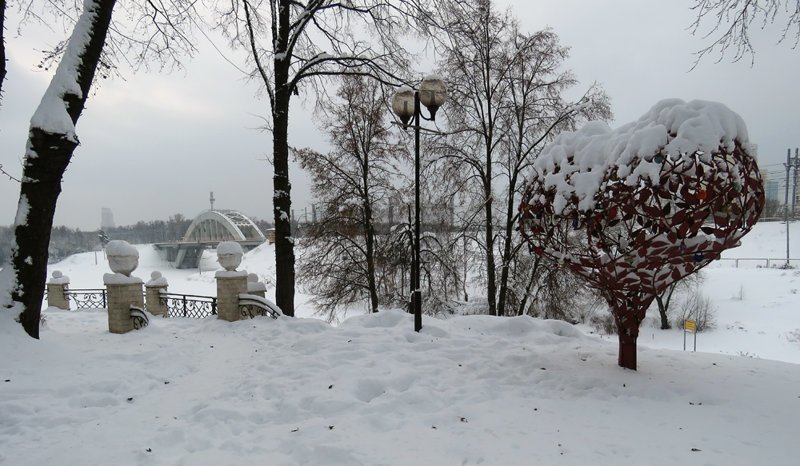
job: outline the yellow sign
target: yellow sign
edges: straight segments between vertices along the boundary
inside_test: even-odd
[[[688,320],[688,319],[684,321],[684,330],[692,333],[696,333],[696,322],[693,320]]]

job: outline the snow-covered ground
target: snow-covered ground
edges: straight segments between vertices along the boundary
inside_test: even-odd
[[[423,332],[413,333],[411,317],[398,311],[352,317],[336,327],[311,318],[256,319],[231,323],[207,320],[153,318],[148,328],[123,335],[108,334],[105,311],[47,311],[41,341],[29,340],[4,313],[0,320],[0,464],[315,465],[531,465],[706,464],[710,465],[797,464],[800,446],[795,437],[800,401],[800,271],[733,266],[730,261],[709,266],[702,289],[716,307],[717,329],[698,335],[698,353],[682,352],[682,332],[658,330],[648,322],[640,334],[639,371],[623,370],[616,365],[617,339],[586,334],[586,327],[529,318],[456,317],[445,321],[425,317]],[[200,271],[171,270],[147,247],[140,247],[141,266],[134,274],[146,279],[154,268],[163,272],[173,293],[214,294],[213,256],[206,257]],[[108,267],[92,253],[73,256],[53,267],[70,276],[73,288],[98,288]],[[766,250],[781,241],[784,225],[762,224],[726,257],[782,257]],[[242,266],[269,281],[275,276],[271,247],[264,246],[246,256]],[[309,317],[313,311],[301,294],[298,314]]]

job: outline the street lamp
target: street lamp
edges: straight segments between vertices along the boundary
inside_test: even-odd
[[[420,119],[435,121],[436,110],[445,102],[447,94],[444,82],[439,77],[427,77],[419,84],[419,89],[415,90],[405,86],[399,89],[392,99],[392,108],[402,122],[404,129],[408,127],[409,123],[413,125],[415,144],[415,218],[412,260],[412,307],[414,311],[414,329],[418,332],[422,328],[421,311],[420,266],[420,151]],[[420,111],[420,102],[428,109],[430,117],[424,117]]]

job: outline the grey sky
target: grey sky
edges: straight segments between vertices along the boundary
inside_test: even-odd
[[[256,129],[262,122],[257,115],[267,115],[267,104],[253,83],[244,82],[242,74],[221,58],[205,40],[199,39],[200,54],[181,71],[170,74],[141,73],[106,82],[90,99],[76,130],[82,144],[77,150],[63,182],[55,223],[90,230],[99,227],[101,206],[113,209],[116,224],[129,224],[139,220],[165,219],[176,212],[192,217],[208,206],[208,192],[214,190],[217,208],[235,208],[251,216],[271,219],[272,171],[266,160],[272,151],[270,135]],[[777,27],[756,37],[756,63],[751,69],[749,60],[733,64],[727,56],[718,64],[710,56],[691,72],[695,52],[708,42],[687,31],[693,19],[689,0],[627,0],[605,1],[569,0],[504,0],[499,5],[512,5],[526,31],[552,27],[572,50],[568,65],[576,74],[583,89],[594,80],[602,84],[611,97],[616,126],[638,118],[660,99],[672,97],[721,101],[745,118],[752,142],[759,144],[759,162],[779,178],[787,147],[800,146],[798,132],[800,50],[791,50],[791,43],[775,45],[781,30]],[[0,165],[18,177],[29,120],[49,80],[49,74],[36,69],[39,49],[46,45],[35,35],[8,39],[9,70],[0,114]],[[290,118],[290,141],[296,145],[323,148],[325,139],[297,100]],[[4,177],[0,181],[0,224],[12,224],[18,197],[18,185]],[[293,175],[293,198],[297,216],[311,203],[307,183],[297,168]]]

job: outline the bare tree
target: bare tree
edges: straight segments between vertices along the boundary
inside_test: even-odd
[[[299,279],[314,291],[318,304],[332,317],[337,307],[368,297],[371,312],[378,312],[379,294],[376,266],[377,251],[386,241],[386,235],[376,235],[376,213],[381,205],[385,206],[394,188],[392,182],[397,176],[396,161],[405,154],[405,145],[391,141],[386,114],[386,98],[378,81],[361,76],[348,76],[343,78],[338,94],[341,101],[323,104],[326,113],[324,125],[334,149],[324,154],[307,148],[294,152],[304,168],[311,173],[313,182],[312,190],[319,203],[319,220],[309,228],[305,237],[305,256],[299,267]]]
[[[761,29],[778,21],[784,25],[779,42],[787,40],[793,41],[792,47],[796,48],[800,39],[800,0],[696,0],[692,8],[697,15],[692,27],[693,32],[697,33],[705,22],[711,22],[711,30],[703,36],[709,37],[714,41],[698,52],[698,60],[704,56],[714,52],[718,52],[720,61],[728,50],[733,50],[733,61],[737,61],[750,54],[752,63],[755,52],[751,37],[751,31],[754,26]]]
[[[161,2],[132,3],[126,13],[134,12],[139,15],[125,18],[134,24],[129,30],[116,28],[111,19],[117,0],[84,0],[69,39],[59,43],[45,55],[44,64],[58,64],[54,75],[40,103],[31,120],[20,182],[20,196],[14,225],[15,243],[11,258],[13,273],[8,296],[0,296],[3,305],[19,312],[19,320],[30,337],[38,338],[41,307],[44,292],[50,235],[62,178],[79,143],[76,126],[99,70],[102,76],[114,66],[113,58],[127,57],[133,52],[142,59],[150,53],[158,58],[177,56],[177,49],[191,50],[191,43],[176,27],[187,24],[193,11],[193,2],[176,1],[166,5]],[[58,2],[49,2],[64,21],[71,21],[71,11]],[[109,46],[108,35],[112,29],[119,38]],[[33,2],[28,2],[25,12],[38,18],[33,9]],[[152,25],[152,30],[146,29],[145,24]]]
[[[19,201],[15,224],[16,247],[13,251],[11,260],[14,271],[10,306],[20,311],[19,320],[30,337],[38,338],[40,317],[46,271],[50,233],[57,200],[61,190],[61,179],[78,143],[75,126],[83,110],[100,58],[116,0],[85,0],[83,12],[77,22],[57,70],[43,98],[32,119],[24,162]]]
[[[423,32],[428,16],[426,9],[428,0],[364,0],[341,2],[334,0],[232,0],[218,3],[221,27],[234,44],[248,50],[254,67],[253,77],[261,81],[268,98],[270,109],[268,128],[272,133],[274,181],[273,209],[276,232],[276,303],[286,315],[294,315],[295,257],[289,214],[291,210],[291,186],[289,180],[289,152],[288,139],[290,99],[308,89],[310,95],[323,96],[325,78],[337,75],[367,75],[388,83],[400,84],[399,74],[407,65],[407,58],[400,41],[406,33]]]
[[[658,308],[660,320],[660,329],[665,330],[671,328],[669,317],[669,312],[673,301],[673,297],[676,291],[683,292],[687,294],[696,292],[698,287],[702,282],[704,278],[702,272],[697,273],[687,276],[680,280],[672,283],[668,286],[660,293],[655,296],[655,300]]]
[[[576,122],[587,119],[602,119],[610,117],[608,98],[597,86],[591,86],[577,104],[570,104],[562,93],[578,84],[572,73],[562,68],[569,50],[560,44],[558,36],[550,30],[527,34],[520,31],[517,21],[509,12],[497,13],[489,0],[479,0],[470,2],[448,2],[442,12],[444,28],[442,72],[448,79],[452,97],[445,110],[453,134],[438,151],[444,154],[440,159],[452,176],[460,177],[475,195],[473,206],[482,210],[481,224],[482,234],[478,242],[485,258],[485,276],[489,314],[505,315],[510,268],[523,243],[515,233],[521,177],[544,146],[559,131],[573,128]]]
[[[2,91],[7,71],[6,66],[5,41],[5,24],[6,0],[0,0],[0,103],[2,100]]]

